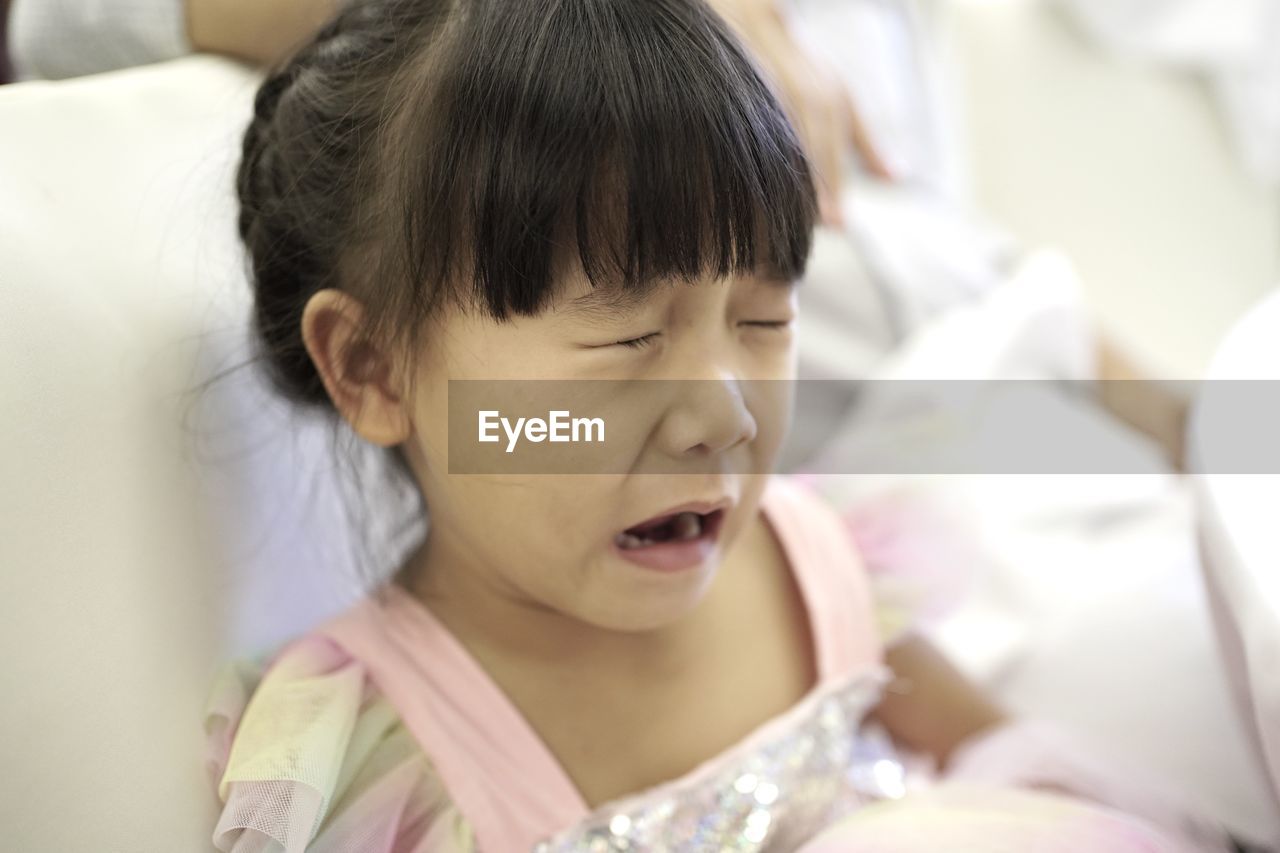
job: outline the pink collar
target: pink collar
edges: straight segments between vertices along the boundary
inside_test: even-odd
[[[364,664],[372,681],[399,713],[405,725],[429,757],[451,797],[473,829],[482,850],[527,850],[542,840],[579,823],[592,812],[558,760],[511,701],[461,643],[422,603],[397,584],[386,584],[382,598],[374,594],[317,628]],[[762,497],[761,509],[779,539],[801,591],[815,643],[818,679],[807,700],[833,680],[880,661],[881,653],[870,615],[870,598],[860,564],[839,519],[792,483],[774,476]],[[707,774],[784,722],[789,711],[762,724],[736,745],[662,786],[687,784]]]

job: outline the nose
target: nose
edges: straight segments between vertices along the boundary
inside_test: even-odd
[[[673,403],[660,427],[659,441],[665,453],[675,458],[708,457],[717,455],[754,440],[758,433],[758,423],[747,404],[741,380],[730,372],[714,377],[683,380],[666,380],[676,384],[672,391]]]

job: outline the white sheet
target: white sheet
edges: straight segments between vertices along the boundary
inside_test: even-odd
[[[1168,64],[1202,73],[1213,91],[1244,167],[1257,179],[1273,187],[1280,186],[1280,100],[1275,95],[1280,82],[1280,5],[1268,0],[1058,0],[1082,25],[1084,30],[1109,49],[1125,55]]]

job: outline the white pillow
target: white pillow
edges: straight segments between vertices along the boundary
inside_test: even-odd
[[[1276,572],[1280,550],[1275,531],[1276,506],[1280,503],[1280,473],[1275,472],[1275,439],[1280,433],[1280,405],[1275,391],[1280,373],[1280,344],[1275,333],[1280,324],[1280,294],[1279,290],[1263,300],[1233,327],[1213,360],[1193,417],[1191,455],[1197,476],[1192,480],[1199,513],[1199,541],[1205,565],[1207,593],[1214,607],[1215,627],[1224,650],[1237,704],[1269,783],[1267,790],[1272,808],[1280,814],[1280,682],[1275,673],[1280,657],[1280,573]],[[1230,436],[1239,435],[1243,426],[1252,437],[1270,440],[1272,450],[1262,473],[1244,474],[1234,465],[1241,457]]]
[[[208,849],[215,802],[203,765],[202,708],[216,664],[229,655],[260,649],[342,606],[355,592],[338,510],[324,477],[314,502],[303,490],[319,427],[294,428],[244,370],[201,397],[191,392],[209,373],[243,359],[249,290],[236,234],[232,171],[259,78],[239,64],[208,57],[193,58],[57,83],[27,82],[0,88],[0,484],[0,561],[5,614],[1,620],[0,713],[8,787],[0,805],[6,847],[17,850]]]

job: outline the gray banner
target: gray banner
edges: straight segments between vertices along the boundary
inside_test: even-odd
[[[788,435],[772,466],[774,471],[804,470],[819,474],[1150,474],[1165,470],[1160,447],[1149,435],[1185,437],[1179,401],[1195,402],[1186,445],[1195,470],[1201,473],[1280,474],[1280,381],[1150,382],[1060,382],[1036,380],[942,381],[867,381],[555,380],[453,381],[449,384],[449,473],[458,474],[770,473],[758,454],[706,439],[732,427],[760,431],[755,441],[777,444]]]

